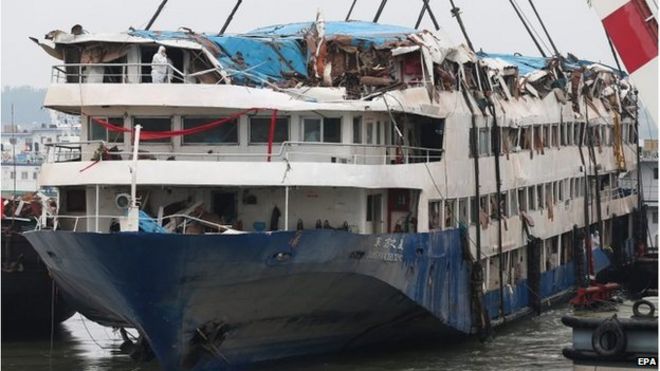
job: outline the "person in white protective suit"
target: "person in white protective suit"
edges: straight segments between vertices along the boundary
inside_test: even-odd
[[[153,83],[165,83],[168,76],[168,65],[167,67],[168,59],[166,54],[166,50],[164,46],[160,46],[157,53],[153,56],[151,64],[151,75]]]

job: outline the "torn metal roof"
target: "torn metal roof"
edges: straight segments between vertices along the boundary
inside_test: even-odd
[[[476,54],[480,59],[500,67],[517,67],[520,75],[528,75],[547,68],[549,62],[554,58],[534,57],[519,55],[492,53],[488,53],[481,51]],[[573,70],[581,67],[594,68],[599,68],[611,72],[617,71],[616,69],[603,64],[585,60],[570,61],[566,59],[562,59],[562,64],[565,69]],[[624,77],[625,73],[619,71]]]
[[[145,39],[150,39],[161,43],[171,40],[184,40],[204,38],[214,44],[218,49],[215,56],[220,65],[235,82],[262,85],[267,82],[286,80],[293,74],[308,79],[308,51],[303,42],[306,34],[311,30],[316,22],[303,22],[281,25],[276,25],[257,29],[244,34],[213,36],[202,34],[192,34],[187,32],[147,31],[140,30],[130,31],[129,35]],[[377,24],[367,22],[351,21],[349,22],[323,22],[325,39],[345,36],[350,37],[351,45],[363,47],[379,47],[386,44],[406,40],[408,36],[420,31],[405,27]]]

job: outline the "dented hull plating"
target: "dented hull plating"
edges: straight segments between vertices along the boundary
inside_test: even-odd
[[[305,354],[334,351],[386,340],[395,341],[410,337],[466,334],[471,332],[469,289],[469,263],[464,260],[460,230],[426,234],[405,234],[370,236],[337,231],[313,231],[191,236],[142,233],[124,233],[106,234],[41,231],[25,234],[70,296],[78,297],[82,312],[92,309],[92,318],[103,323],[129,324],[144,333],[164,369],[216,367],[225,363],[233,365]],[[222,326],[223,338],[216,343],[220,356],[208,357],[196,345],[196,330],[212,323]]]
[[[135,327],[145,335],[164,369],[205,369],[308,354],[338,351],[380,342],[394,342],[414,338],[457,338],[474,332],[470,298],[470,262],[465,259],[461,230],[457,229],[434,233],[367,235],[323,230],[225,235],[176,235],[145,233],[121,233],[107,234],[39,231],[26,234],[61,286],[77,300],[79,311],[101,323]],[[550,297],[573,286],[575,278],[570,264],[545,273],[542,284],[551,288],[542,293]],[[507,314],[524,311],[528,306],[524,282],[513,288],[514,297],[506,293]],[[485,303],[492,317],[496,316],[500,293],[496,290],[486,294]],[[199,332],[214,340],[208,344],[200,340]]]

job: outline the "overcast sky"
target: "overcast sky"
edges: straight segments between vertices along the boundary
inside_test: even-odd
[[[72,25],[80,23],[89,32],[107,32],[126,31],[129,26],[144,28],[161,0],[59,0],[55,1],[19,0],[1,0],[1,85],[6,86],[29,85],[46,88],[50,78],[50,66],[59,63],[29,40],[28,36],[42,37],[48,32],[55,29],[70,31]],[[613,59],[600,21],[594,10],[588,7],[586,0],[536,0],[535,4],[561,53],[571,52],[581,58],[613,65]],[[510,53],[517,52],[528,55],[539,55],[507,0],[455,0],[456,5],[462,9],[465,25],[475,47],[485,51]],[[227,32],[242,32],[265,25],[312,20],[320,9],[326,20],[343,20],[353,0],[244,0]],[[175,30],[182,25],[199,32],[218,32],[234,4],[235,0],[169,0],[152,30]],[[389,0],[380,19],[381,23],[414,26],[422,4],[422,0]],[[442,28],[457,42],[464,42],[455,20],[451,16],[448,0],[430,0],[431,6]],[[358,0],[351,19],[371,20],[381,0]],[[527,0],[517,0],[530,20],[534,16]],[[432,24],[427,15],[421,27],[432,29]],[[542,29],[534,22],[539,33]]]

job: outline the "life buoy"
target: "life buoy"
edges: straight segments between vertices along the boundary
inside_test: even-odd
[[[634,316],[639,317],[650,317],[650,318],[654,317],[655,312],[656,308],[655,308],[654,304],[647,300],[639,300],[634,303],[633,308],[633,312]],[[640,312],[639,309],[641,306],[645,306],[649,307],[648,312],[644,313]]]
[[[620,323],[615,317],[604,321],[597,327],[592,336],[592,347],[599,355],[606,356],[612,356],[620,354],[625,351],[627,344],[627,337]]]

